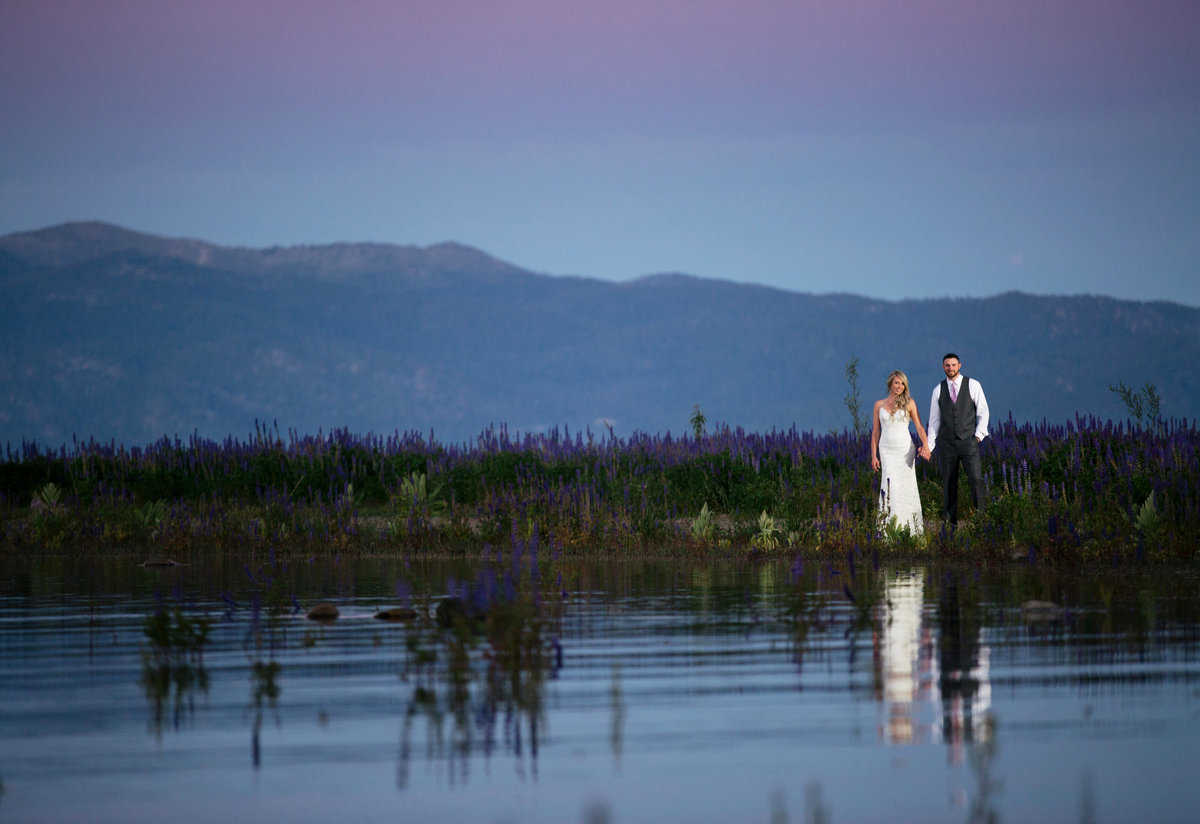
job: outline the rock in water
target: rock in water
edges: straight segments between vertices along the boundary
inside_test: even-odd
[[[334,605],[327,603],[322,603],[311,608],[307,614],[307,617],[312,620],[325,621],[336,620],[340,615],[339,611]]]
[[[1065,608],[1052,602],[1033,600],[1022,603],[1021,608],[1021,615],[1024,620],[1032,622],[1059,620],[1065,613]]]
[[[409,621],[417,618],[417,611],[408,607],[395,607],[378,612],[374,617],[377,619],[391,621]]]

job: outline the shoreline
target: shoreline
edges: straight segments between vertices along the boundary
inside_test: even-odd
[[[573,556],[632,555],[667,557],[955,558],[1044,563],[1200,560],[1200,431],[1186,421],[1165,421],[1150,429],[1080,417],[1061,425],[1001,423],[984,443],[985,500],[949,535],[939,523],[940,482],[929,463],[917,465],[927,533],[917,538],[878,522],[878,475],[870,470],[867,435],[789,431],[752,434],[725,426],[697,437],[646,436],[594,439],[567,432],[514,438],[491,429],[470,446],[444,446],[415,433],[385,438],[339,430],[323,436],[283,438],[260,430],[251,441],[164,440],[141,449],[91,442],[47,452],[29,443],[0,462],[0,553],[51,554],[129,549],[160,557],[200,552],[396,553],[458,556],[484,546]]]

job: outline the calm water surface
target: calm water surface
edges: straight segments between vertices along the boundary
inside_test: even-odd
[[[1195,821],[1200,803],[1200,581],[1194,571],[1124,568],[1068,573],[1034,569],[872,568],[870,564],[545,563],[538,573],[538,613],[496,607],[529,587],[530,571],[507,560],[427,564],[394,559],[197,560],[176,569],[141,568],[138,557],[0,564],[0,822],[379,821],[532,822]],[[490,619],[438,625],[433,610],[451,593],[494,605]],[[409,604],[421,617],[403,624],[376,620],[376,611]],[[305,610],[320,601],[336,604],[342,617],[327,624],[306,619]]]

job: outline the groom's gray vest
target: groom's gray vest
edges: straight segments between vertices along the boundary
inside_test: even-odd
[[[938,403],[941,417],[937,438],[953,436],[964,440],[973,437],[975,432],[977,412],[969,391],[969,377],[963,376],[962,383],[957,396],[957,402],[951,402],[949,380],[943,380]]]

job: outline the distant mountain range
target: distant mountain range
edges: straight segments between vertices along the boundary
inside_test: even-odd
[[[524,432],[554,428],[685,433],[696,403],[710,420],[759,431],[791,427],[818,432],[848,427],[846,364],[856,356],[864,411],[884,392],[884,379],[893,367],[907,371],[924,416],[943,352],[954,350],[985,388],[995,417],[1063,422],[1079,412],[1112,419],[1126,416],[1109,384],[1157,385],[1167,416],[1191,416],[1200,406],[1200,309],[1165,302],[1141,303],[1094,296],[1046,297],[1009,292],[992,298],[885,301],[843,294],[812,295],[682,275],[656,275],[625,283],[535,274],[452,242],[428,247],[350,244],[260,249],[226,248],[196,240],[161,238],[99,223],[74,223],[0,238],[0,443],[34,439],[52,446],[92,437],[136,446],[167,436],[246,437],[258,421],[306,433],[344,426],[358,433],[420,430],[448,443],[470,440],[491,423]]]

